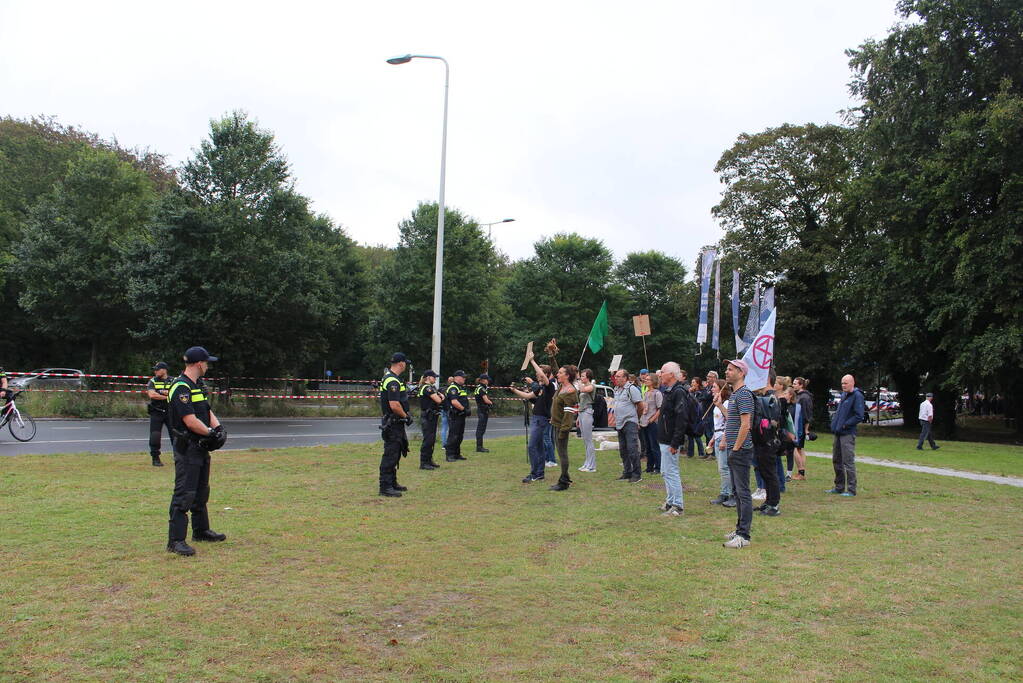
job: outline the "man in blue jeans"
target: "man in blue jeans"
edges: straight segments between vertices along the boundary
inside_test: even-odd
[[[530,419],[528,449],[531,472],[521,481],[525,483],[544,480],[546,453],[544,441],[550,430],[551,407],[556,389],[555,383],[551,381],[549,365],[539,366],[534,359],[529,359],[536,372],[536,381],[524,391],[513,388],[511,390],[514,394],[533,403],[533,413]]]
[[[745,385],[745,378],[748,372],[748,366],[742,359],[729,361],[726,370],[726,381],[734,388],[730,399],[725,433],[728,452],[728,461],[733,493],[736,501],[737,517],[736,530],[727,534],[724,547],[739,549],[750,546],[753,505],[749,484],[749,473],[753,458],[753,444],[751,436],[752,415],[754,410],[754,398],[752,392]]]
[[[855,464],[855,443],[858,424],[863,421],[865,413],[865,400],[863,394],[855,385],[855,381],[853,375],[844,375],[841,381],[843,394],[831,423],[831,428],[834,435],[833,448],[833,465],[835,473],[834,487],[825,492],[853,498],[857,492],[857,480]]]

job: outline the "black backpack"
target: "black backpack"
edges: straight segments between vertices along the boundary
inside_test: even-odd
[[[592,406],[593,410],[593,426],[596,427],[606,428],[608,425],[608,417],[607,404],[603,395],[595,393]]]
[[[767,447],[777,447],[779,443],[779,433],[778,426],[780,418],[780,410],[776,396],[770,396],[754,396],[754,410],[751,428],[753,443],[758,446]]]
[[[684,413],[687,420],[686,435],[692,437],[703,436],[703,431],[701,427],[702,417],[699,403],[691,393],[683,387],[680,390],[682,395],[681,400],[685,402],[686,406]]]

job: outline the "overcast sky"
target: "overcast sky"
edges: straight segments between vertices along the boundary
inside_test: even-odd
[[[0,0],[0,114],[18,117],[46,114],[130,146],[146,146],[180,165],[208,132],[209,119],[240,108],[272,132],[289,160],[300,191],[363,244],[394,244],[398,223],[421,201],[437,200],[444,76],[442,63],[420,59],[398,67],[384,59],[408,52],[446,57],[451,67],[446,203],[483,222],[513,217],[517,222],[493,227],[496,245],[514,259],[530,256],[535,240],[566,230],[600,238],[621,258],[630,251],[657,248],[692,264],[700,246],[715,242],[722,234],[709,213],[722,192],[713,165],[738,135],[785,123],[840,122],[840,110],[850,106],[846,49],[883,34],[897,21],[893,0],[826,1],[610,2],[342,2],[49,2]]]

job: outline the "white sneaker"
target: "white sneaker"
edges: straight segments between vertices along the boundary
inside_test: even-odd
[[[676,506],[670,506],[669,509],[663,512],[663,516],[673,516],[675,517],[682,516],[684,511],[683,508]]]
[[[545,463],[547,468],[555,467],[559,466],[557,462],[551,462],[549,461]],[[765,493],[765,497],[766,499],[766,495]]]
[[[578,471],[583,472],[588,472],[591,470],[590,469],[584,466],[582,466],[578,468]]]
[[[732,531],[727,534],[726,533],[725,539],[727,540],[731,540],[737,536],[737,532],[736,531]]]
[[[658,507],[659,511],[666,512],[672,508],[673,507],[669,503],[665,502]]]
[[[738,549],[748,547],[751,543],[750,541],[736,534],[733,538],[723,544],[723,547],[730,548]]]
[[[766,500],[767,494],[765,489],[758,488],[752,495],[752,500]]]

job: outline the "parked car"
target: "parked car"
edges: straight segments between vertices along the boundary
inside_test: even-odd
[[[46,368],[34,370],[27,374],[9,380],[8,387],[21,390],[36,388],[65,389],[83,388],[85,383],[83,370],[64,368]]]

